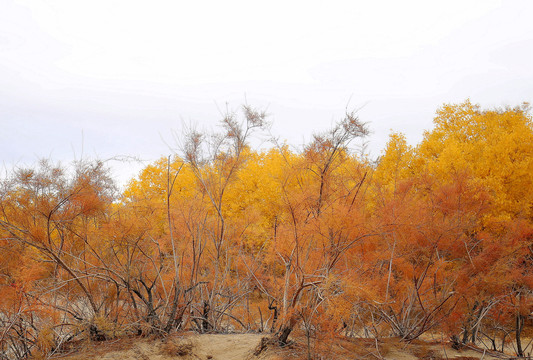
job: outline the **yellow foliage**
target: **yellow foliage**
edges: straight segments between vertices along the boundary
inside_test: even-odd
[[[384,187],[391,191],[395,191],[399,182],[408,178],[411,174],[410,168],[413,157],[413,148],[407,144],[405,136],[400,133],[392,133],[387,144],[382,156],[379,159],[378,165],[373,175],[373,180],[380,184],[382,188]]]
[[[472,176],[472,181],[488,190],[492,198],[493,203],[491,219],[486,222],[502,222],[518,216],[531,218],[533,214],[533,194],[530,190],[533,186],[533,128],[528,105],[502,110],[481,110],[478,105],[473,105],[468,100],[461,104],[455,105],[446,105],[437,111],[437,116],[434,121],[435,127],[432,131],[426,132],[423,140],[416,149],[413,171],[419,174],[426,173],[436,177],[440,181],[450,181],[457,173],[466,172]]]

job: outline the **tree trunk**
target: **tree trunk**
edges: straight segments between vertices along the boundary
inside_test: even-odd
[[[282,328],[279,336],[278,337],[278,342],[282,345],[286,345],[287,343],[288,337],[292,331],[292,327],[291,327],[288,325]]]
[[[210,312],[210,307],[208,301],[204,300],[203,307],[203,311],[202,328],[202,332],[206,332],[210,330],[211,329],[211,325],[208,320],[209,310]]]
[[[294,315],[292,316],[291,316],[288,322],[280,328],[279,334],[277,339],[280,345],[287,345],[287,341],[290,334],[294,328],[294,327],[297,323],[297,319]]]
[[[525,356],[522,348],[521,339],[521,333],[523,329],[524,322],[524,318],[519,312],[516,316],[516,327],[515,332],[517,348],[517,356],[521,357]]]
[[[270,303],[269,304],[268,309],[274,311],[272,324],[270,332],[273,333],[277,322],[278,316],[278,311],[277,306],[273,306],[273,301]]]

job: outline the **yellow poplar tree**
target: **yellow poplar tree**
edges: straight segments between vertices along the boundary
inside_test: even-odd
[[[453,105],[445,105],[437,111],[437,115],[434,120],[435,128],[424,134],[424,138],[416,150],[416,159],[414,167],[417,173],[426,172],[442,181],[450,181],[455,174],[462,172],[470,173],[474,181],[487,189],[492,197],[493,207],[491,217],[495,222],[507,221],[518,216],[531,219],[533,215],[533,194],[530,190],[533,186],[531,174],[533,170],[533,126],[528,104],[513,108],[485,110],[467,100],[463,104]]]

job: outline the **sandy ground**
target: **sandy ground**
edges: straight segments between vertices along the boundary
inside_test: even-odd
[[[199,335],[193,334],[182,336],[175,336],[166,340],[152,339],[123,339],[119,341],[101,343],[85,344],[79,352],[60,357],[61,359],[72,360],[91,359],[96,358],[102,360],[161,360],[180,359],[187,360],[191,359],[214,360],[242,360],[251,358],[260,359],[267,359],[263,357],[256,357],[252,354],[264,335],[250,334],[209,334]]]
[[[65,354],[54,358],[69,360],[95,359],[102,360],[168,360],[172,359],[193,360],[256,360],[307,359],[307,349],[302,338],[293,346],[285,349],[271,348],[257,356],[253,354],[264,335],[258,334],[186,334],[174,336],[164,340],[153,338],[132,338],[106,342],[81,344],[75,353]],[[363,339],[352,341],[340,339],[317,359],[372,359],[395,360],[430,360],[453,359],[457,360],[496,359],[489,354],[485,354],[471,350],[456,351],[447,346],[433,342],[419,341],[415,343],[408,344],[392,339],[378,343],[369,339]]]

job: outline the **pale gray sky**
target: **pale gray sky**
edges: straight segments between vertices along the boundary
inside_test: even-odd
[[[179,131],[182,123],[196,123],[201,127],[212,127],[220,117],[219,108],[237,108],[246,99],[249,104],[267,108],[274,123],[272,131],[296,146],[309,138],[312,132],[326,129],[343,114],[345,108],[360,108],[359,117],[368,123],[373,133],[368,139],[371,156],[378,156],[391,130],[404,132],[413,145],[420,140],[424,129],[430,129],[434,112],[442,103],[462,101],[467,98],[486,107],[517,104],[533,100],[533,1],[457,0],[276,1],[90,0],[0,0],[0,158],[5,166],[30,164],[43,157],[67,162],[81,155],[106,159],[114,156],[129,155],[152,161],[170,152],[167,143],[173,144],[171,130]],[[114,164],[113,168],[118,180],[123,183],[143,166]]]

